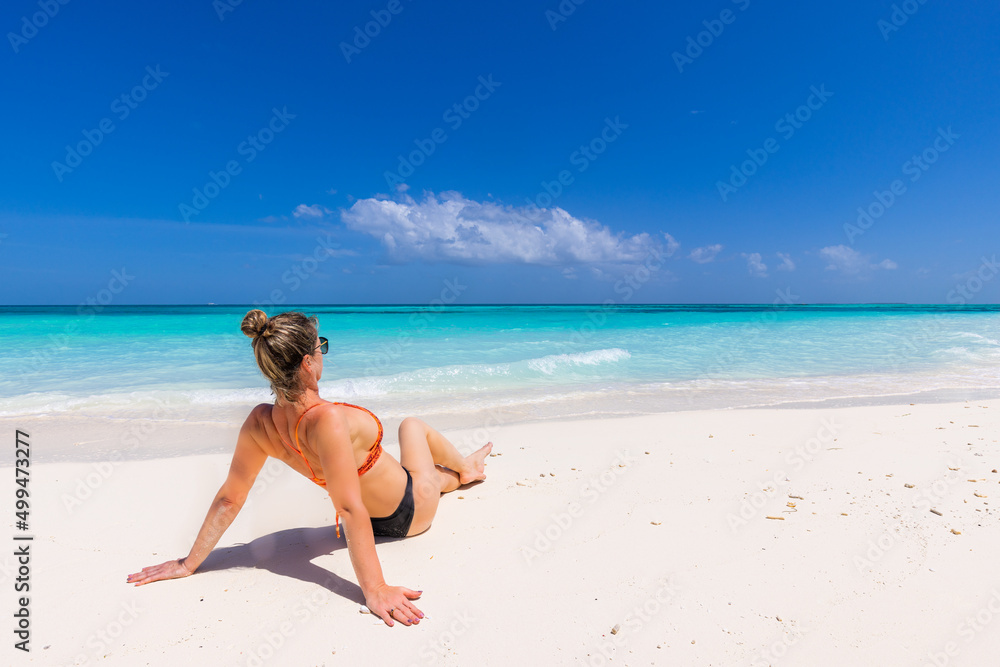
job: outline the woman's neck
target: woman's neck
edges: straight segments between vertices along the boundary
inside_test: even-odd
[[[318,403],[325,402],[313,388],[307,388],[297,401],[289,401],[279,397],[275,401],[275,406],[284,409],[290,408],[294,410],[304,410]]]

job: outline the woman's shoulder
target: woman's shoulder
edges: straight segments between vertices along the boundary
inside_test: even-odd
[[[310,407],[304,414],[307,415],[304,419],[311,419],[328,423],[346,423],[348,414],[341,403],[325,401]]]
[[[267,434],[270,430],[268,426],[269,424],[273,425],[272,412],[274,405],[270,403],[262,403],[254,407],[244,421],[243,428],[248,429],[255,434]]]
[[[270,403],[263,403],[255,406],[251,411],[247,418],[245,423],[257,422],[264,417],[269,417],[274,406]]]
[[[324,402],[311,407],[303,414],[302,425],[304,434],[306,430],[311,431],[318,431],[328,435],[343,433],[349,437],[351,432],[350,412],[341,404],[333,402]]]

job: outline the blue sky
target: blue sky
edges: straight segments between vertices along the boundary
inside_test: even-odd
[[[990,3],[899,2],[773,3],[745,0],[685,3],[533,2],[258,2],[94,3],[15,0],[2,10],[5,150],[0,153],[0,304],[78,304],[101,293],[119,303],[431,303],[453,280],[464,286],[459,303],[604,302],[631,303],[774,302],[778,289],[801,302],[1000,302],[997,274],[1000,131],[1000,7]]]

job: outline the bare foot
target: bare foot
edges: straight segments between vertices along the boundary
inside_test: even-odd
[[[465,470],[460,471],[460,485],[486,479],[484,461],[491,451],[493,446],[491,441],[484,446],[464,459],[466,466]]]

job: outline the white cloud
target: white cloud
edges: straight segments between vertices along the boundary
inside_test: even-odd
[[[680,247],[680,243],[675,240],[673,236],[668,233],[664,232],[663,235],[666,242],[666,249],[664,254],[668,257],[672,256]]]
[[[751,276],[758,277],[767,277],[767,266],[762,261],[762,257],[760,253],[742,253],[742,255],[747,261],[747,267]]]
[[[293,211],[293,217],[301,219],[317,219],[322,218],[327,215],[333,212],[319,204],[310,206],[303,204],[299,204]]]
[[[856,274],[869,267],[869,262],[857,251],[845,245],[838,245],[821,248],[820,253],[828,262],[825,270],[838,270],[846,274]]]
[[[791,258],[789,254],[777,252],[777,256],[782,260],[782,264],[777,267],[777,270],[790,271],[794,271],[796,267],[795,263]]]
[[[700,247],[695,249],[689,254],[689,258],[698,263],[702,264],[712,262],[716,256],[724,247],[720,244],[714,244],[708,246]]]
[[[835,270],[847,275],[861,275],[877,269],[883,269],[890,270],[895,269],[899,266],[891,259],[885,259],[878,263],[871,263],[871,255],[863,255],[856,250],[842,244],[821,248],[820,253],[828,262],[825,270]]]
[[[622,232],[616,232],[597,222],[575,218],[561,208],[543,209],[507,206],[491,202],[472,201],[453,191],[427,194],[419,203],[404,193],[394,200],[370,198],[357,201],[341,215],[346,227],[378,238],[396,260],[412,260],[535,264],[548,265],[582,263],[641,263],[654,251],[663,252],[661,244],[647,233],[629,236]]]

